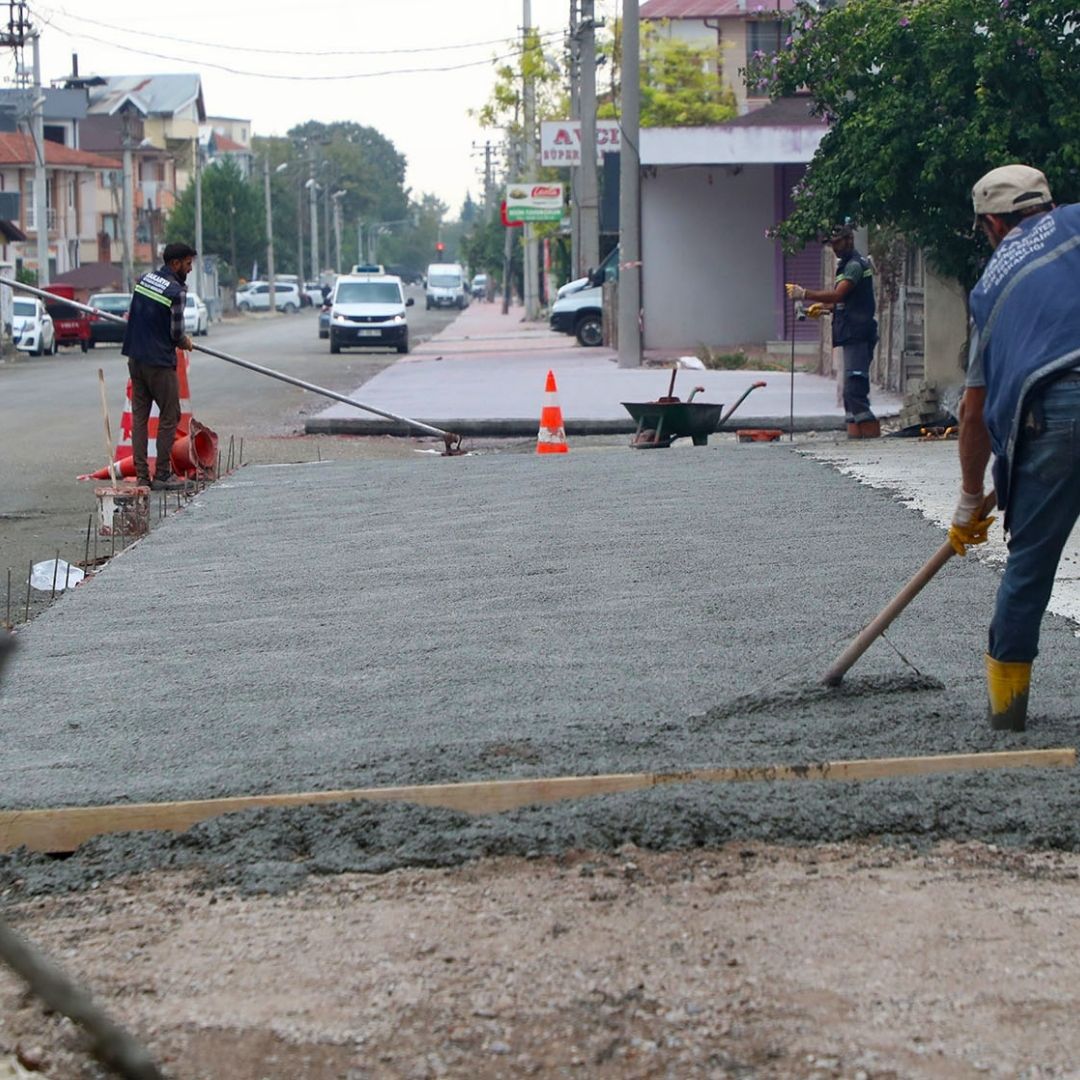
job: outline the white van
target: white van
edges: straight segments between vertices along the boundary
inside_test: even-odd
[[[426,278],[426,308],[439,307],[456,307],[463,310],[469,304],[469,288],[464,269],[459,263],[435,263],[428,266]]]
[[[361,274],[340,276],[335,283],[330,303],[329,336],[329,351],[335,355],[348,346],[392,346],[402,355],[410,350],[405,308],[414,304],[413,298],[404,298],[401,279],[393,275]]]

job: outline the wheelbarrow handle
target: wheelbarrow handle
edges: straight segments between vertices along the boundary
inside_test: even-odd
[[[725,425],[727,421],[734,412],[754,389],[766,386],[766,382],[762,379],[753,383],[729,409],[722,416],[717,426],[717,432]]]

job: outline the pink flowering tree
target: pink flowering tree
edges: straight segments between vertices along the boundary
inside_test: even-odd
[[[1044,170],[1058,203],[1080,198],[1080,29],[1073,5],[1054,0],[851,0],[827,11],[803,2],[796,13],[794,36],[779,57],[754,57],[745,71],[748,86],[776,97],[809,91],[816,111],[831,125],[795,197],[795,212],[775,230],[785,243],[795,248],[819,235],[828,225],[846,219],[896,230],[923,249],[938,271],[972,284],[987,253],[972,237],[971,184],[988,169],[1017,160]]]

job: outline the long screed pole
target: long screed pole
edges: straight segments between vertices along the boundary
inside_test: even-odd
[[[947,540],[882,611],[864,628],[827,671],[822,680],[824,685],[834,687],[839,685],[846,673],[872,644],[948,561],[956,553]],[[996,494],[992,491],[984,500],[978,512],[979,519],[985,518],[996,505]]]
[[[460,447],[461,436],[420,421],[377,408],[331,390],[227,353],[204,346],[195,344],[192,351],[198,351],[254,372],[298,387],[308,391],[406,425],[443,440],[449,453]],[[55,300],[55,295],[11,279],[0,277],[0,284],[36,295],[47,300]],[[65,303],[80,310],[116,323],[125,323],[124,318],[65,298]]]

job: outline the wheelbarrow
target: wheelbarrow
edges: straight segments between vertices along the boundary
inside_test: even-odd
[[[623,406],[637,423],[637,428],[630,444],[632,448],[668,448],[676,438],[689,437],[695,446],[706,446],[709,435],[718,432],[750,393],[755,389],[767,385],[764,381],[755,381],[725,413],[723,403],[717,404],[694,402],[693,397],[700,392],[704,392],[704,388],[699,386],[694,388],[685,402],[673,395],[677,368],[672,372],[667,395],[651,402],[622,402]]]

